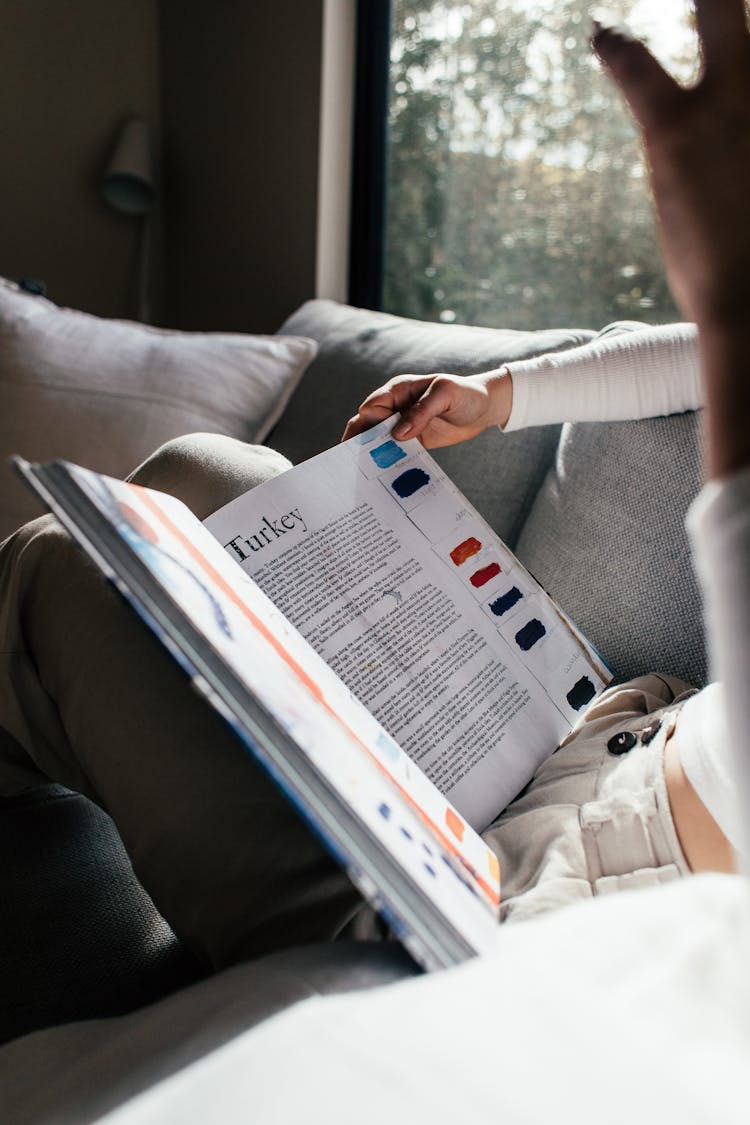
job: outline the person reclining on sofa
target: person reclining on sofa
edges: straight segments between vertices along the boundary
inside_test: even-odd
[[[344,431],[347,440],[395,413],[402,415],[392,434],[398,439],[419,438],[427,448],[437,448],[470,439],[494,424],[506,433],[526,426],[571,421],[610,421],[666,415],[699,408],[703,401],[696,329],[686,323],[612,335],[605,333],[581,347],[474,375],[397,376],[368,396]],[[671,838],[676,827],[682,850],[675,848],[675,862],[694,870],[734,871],[734,851],[740,849],[742,836],[736,804],[736,789],[724,750],[726,744],[719,684],[713,684],[698,693],[670,678],[656,677],[642,683],[666,704],[675,701],[667,715],[652,716],[639,739],[647,745],[654,739],[655,722],[661,723],[662,737],[651,749],[659,762],[646,787],[661,786],[662,759],[665,790],[660,791],[659,804],[673,815],[662,826]],[[638,744],[633,730],[616,735],[588,757],[579,755],[576,775],[582,783],[578,792],[568,785],[559,788],[559,803],[573,802],[578,810],[586,803],[585,792],[611,795],[618,775],[607,755],[625,755]],[[537,827],[530,830],[534,848],[512,846],[516,874],[521,854],[527,863],[540,846],[546,863],[559,862],[551,840]],[[616,712],[618,704],[624,713],[629,686],[611,689],[587,710],[586,722]],[[513,820],[523,811],[526,815],[524,834],[529,830],[529,812],[543,801],[548,820],[551,792],[541,799],[541,770],[535,778],[531,793],[512,805]],[[617,844],[619,863],[625,867],[626,836],[623,832]],[[493,846],[505,857],[508,849],[493,835]],[[584,764],[598,776],[582,782]],[[628,815],[623,805],[616,810],[619,822]],[[641,816],[634,816],[634,832],[641,832]],[[634,785],[632,759],[627,768],[630,786]],[[574,768],[566,753],[566,775]],[[522,907],[526,915],[531,901],[526,898]],[[642,791],[636,799],[639,808],[645,796]],[[594,843],[584,839],[584,850]]]
[[[732,746],[742,767],[747,759],[747,653],[750,460],[744,318],[750,284],[750,239],[744,210],[750,189],[750,48],[742,0],[696,5],[706,67],[696,91],[680,91],[639,43],[599,28],[594,43],[641,123],[651,163],[670,280],[686,314],[697,323],[709,437],[708,484],[691,515],[695,554],[704,581],[714,665],[724,686],[684,700],[683,686],[667,676],[650,676],[613,690],[594,704],[572,738],[541,767],[533,783],[488,832],[505,868],[506,918],[519,918],[594,893],[611,859],[621,875],[624,855],[646,880],[658,882],[698,869],[730,869],[735,831],[724,786],[704,786],[695,763],[733,773],[734,763],[723,764],[725,747]],[[218,967],[283,946],[371,930],[371,920],[351,885],[219,719],[194,696],[176,666],[50,517],[41,518],[17,532],[0,548],[0,728],[0,790],[6,794],[51,777],[94,798],[109,811],[118,827],[136,872],[175,932]],[[205,436],[170,443],[140,467],[133,479],[178,494],[201,517],[288,465],[278,454],[217,437]],[[462,429],[456,404],[483,404],[471,425],[504,420],[498,400],[523,402],[522,371],[461,385],[445,377],[429,384],[427,397],[402,423],[417,428],[435,405],[442,424]],[[564,810],[603,795],[617,806],[614,852],[591,861],[590,850]],[[692,369],[685,365],[686,397],[666,398],[668,408],[696,401]],[[656,394],[671,347],[658,351],[649,384]],[[718,744],[704,733],[723,718],[726,729]],[[643,865],[644,831],[657,858]],[[368,424],[372,398],[352,426]],[[652,347],[659,330],[642,334]]]

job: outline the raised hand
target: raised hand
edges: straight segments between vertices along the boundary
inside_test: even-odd
[[[642,43],[614,29],[595,27],[593,46],[621,90],[641,130],[648,163],[665,263],[671,287],[684,313],[698,325],[708,408],[709,433],[708,472],[718,476],[750,463],[750,199],[750,41],[744,0],[695,0],[695,10],[702,55],[702,70],[697,84],[684,89],[667,74]]]
[[[750,220],[750,46],[743,0],[697,0],[695,7],[703,61],[701,76],[694,87],[685,90],[667,74],[642,43],[612,29],[597,28],[592,45],[620,88],[642,132],[670,283],[684,312],[696,321],[717,316],[734,316],[740,296],[750,293]],[[741,306],[741,322],[746,320],[747,302]]]

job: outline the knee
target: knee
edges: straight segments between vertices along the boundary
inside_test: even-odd
[[[201,519],[257,485],[291,467],[291,463],[279,453],[266,447],[248,444],[222,434],[196,433],[172,439],[158,449],[131,474],[129,481],[168,493],[179,498]]]
[[[56,517],[50,514],[45,514],[22,525],[4,541],[0,545],[0,556],[4,569],[16,563],[19,558],[30,556],[34,559],[62,553],[75,553],[71,538],[58,521]]]
[[[0,545],[0,630],[7,631],[9,621],[23,617],[25,606],[31,596],[35,600],[51,600],[68,595],[71,574],[91,566],[53,515],[47,515],[26,523]]]

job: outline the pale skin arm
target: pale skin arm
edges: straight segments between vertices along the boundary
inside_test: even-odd
[[[399,440],[419,438],[427,449],[451,445],[470,439],[492,426],[504,426],[509,418],[512,402],[512,379],[509,372],[503,369],[464,377],[449,374],[397,376],[367,397],[347,424],[343,437],[344,441],[367,429],[395,413],[402,416],[392,435]]]

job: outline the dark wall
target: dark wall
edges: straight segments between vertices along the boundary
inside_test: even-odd
[[[314,293],[321,46],[322,0],[276,0],[262,3],[233,0],[160,0],[161,67],[165,150],[166,315],[170,324],[185,328],[274,331],[289,312]]]
[[[130,315],[134,309],[136,222],[110,210],[98,195],[99,181],[120,123],[131,114],[143,115],[158,129],[159,117],[156,10],[151,0],[0,0],[0,151],[3,155],[0,182],[0,274],[10,277],[33,276],[44,279],[53,300],[106,315]]]
[[[322,0],[92,0],[0,0],[0,142],[4,169],[0,182],[0,275],[43,277],[53,300],[109,316],[134,315],[136,222],[109,209],[99,196],[99,181],[119,124],[132,113],[148,117],[163,142],[162,188],[159,201],[165,229],[157,221],[153,265],[154,321],[186,328],[273,332],[292,309],[315,292],[315,279]]]

